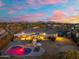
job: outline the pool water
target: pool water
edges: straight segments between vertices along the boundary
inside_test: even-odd
[[[32,49],[33,48],[24,48],[20,46],[15,46],[13,47],[12,47],[6,51],[6,54],[11,55],[27,55],[31,53]]]
[[[25,48],[25,52],[24,53],[25,55],[31,53],[32,49],[30,48]]]

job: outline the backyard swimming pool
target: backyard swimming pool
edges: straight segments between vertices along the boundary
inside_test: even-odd
[[[6,53],[8,55],[27,55],[31,53],[32,52],[32,48],[24,48],[20,46],[13,46],[7,50]]]

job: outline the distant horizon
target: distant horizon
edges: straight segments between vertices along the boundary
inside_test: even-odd
[[[29,21],[24,22],[20,21],[16,22],[12,21],[13,22],[5,22],[7,21],[3,22],[5,21],[1,22],[0,23],[48,23],[59,24],[79,24],[79,23],[69,23],[57,22],[52,22],[54,21],[50,22],[52,21],[45,22],[41,21],[35,22],[27,22]]]

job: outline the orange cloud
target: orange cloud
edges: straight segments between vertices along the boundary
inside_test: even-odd
[[[64,15],[64,12],[59,10],[55,10],[53,14],[55,15],[53,16],[59,17]]]
[[[63,11],[60,11],[58,10],[54,12],[53,15],[50,19],[50,21],[54,22],[65,23],[79,23],[79,15],[75,16],[73,16],[67,17]],[[72,8],[71,7],[71,9],[72,9]]]
[[[75,7],[72,6],[68,8],[66,12],[60,10],[58,10],[54,11],[52,18],[51,16],[51,21],[63,23],[79,23],[79,11],[77,11]],[[72,16],[67,16],[66,13],[67,12],[69,14]]]
[[[68,17],[68,16],[64,14],[66,13],[60,10],[56,10],[53,14],[53,15],[50,19],[50,21],[54,22],[65,23],[79,23],[79,15],[73,16]],[[71,13],[72,11],[72,14],[78,11],[75,10],[75,8],[71,7],[68,9]]]
[[[57,10],[55,11],[54,12],[52,18],[53,21],[59,21],[59,22],[63,20],[65,17],[65,15],[63,11]]]
[[[74,17],[70,17],[65,20],[64,23],[79,23],[79,16],[72,16]]]
[[[52,17],[51,16],[49,20],[53,22],[65,23],[65,22],[67,19],[68,18],[64,11],[60,10],[56,10],[55,12],[54,10]]]

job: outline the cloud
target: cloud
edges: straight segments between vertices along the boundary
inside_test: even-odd
[[[10,10],[9,9],[8,14],[15,14],[17,12],[14,10]]]
[[[64,12],[60,10],[55,10],[53,14],[54,17],[60,17],[64,16]]]
[[[77,16],[68,17],[65,21],[64,19],[64,23],[75,23],[73,24],[78,23],[79,23],[79,15]]]
[[[23,0],[10,0],[13,2],[21,2],[25,0]]]
[[[33,4],[37,3],[45,5],[52,4],[62,3],[66,3],[68,1],[66,0],[27,0],[29,1],[26,0],[28,4]]]
[[[0,3],[0,7],[4,6],[5,5],[1,0]]]
[[[59,22],[63,22],[64,20],[67,16],[66,16],[64,11],[59,10],[55,10],[53,13],[52,17],[51,17],[50,21]]]
[[[18,5],[14,4],[9,7],[9,9],[16,10],[17,10],[30,9],[30,8],[34,9],[38,9],[42,7],[47,5],[51,5],[60,3],[64,3],[68,1],[66,0],[26,0],[26,3],[25,3],[21,5],[20,5],[16,4]],[[12,1],[17,1],[18,2],[20,0],[14,0]],[[21,1],[22,1],[23,0],[21,0]]]
[[[46,16],[46,14],[44,13],[32,14],[20,16],[16,17],[16,20],[13,21],[20,22],[38,22],[39,21],[46,22],[50,21],[53,22],[66,23],[79,23],[79,16],[73,16],[75,17],[71,16],[73,17],[68,17],[65,13],[64,11],[60,10],[55,10],[51,17],[46,20],[45,20],[42,18]]]
[[[0,10],[5,10],[7,8],[1,7],[0,6]]]
[[[40,4],[40,0],[26,0],[27,6],[30,8],[37,9],[43,6],[43,5]]]
[[[19,21],[26,22],[24,21],[31,22],[35,22],[43,20],[42,21],[44,20],[40,18],[46,17],[45,16],[45,14],[43,13],[39,13],[37,14],[32,14],[20,16],[16,17],[18,19],[15,21]]]
[[[45,5],[54,4],[62,3],[66,3],[68,1],[66,0],[40,0],[40,3]]]
[[[57,11],[54,11],[52,18],[51,16],[49,20],[53,22],[66,23],[79,23],[79,15],[72,16],[68,16],[65,14],[66,12],[59,10],[55,10]],[[68,9],[72,14],[74,13],[79,11],[74,10],[76,9],[72,7],[71,7]],[[70,14],[69,12],[68,14]]]
[[[76,2],[79,2],[79,0],[76,0]]]
[[[27,9],[29,7],[26,5],[14,5],[10,7],[9,6],[8,10],[20,10]]]
[[[3,0],[0,0],[0,10],[5,10],[7,8],[3,7],[3,6],[6,4],[1,1]]]
[[[15,9],[18,10],[26,9],[28,6],[27,5],[23,5],[21,6],[14,6]]]
[[[67,13],[72,16],[74,16],[79,15],[79,11],[73,6],[71,6],[67,8]]]
[[[27,3],[30,8],[32,8],[36,9],[46,5],[51,5],[61,3],[67,3],[67,0],[26,0]]]

